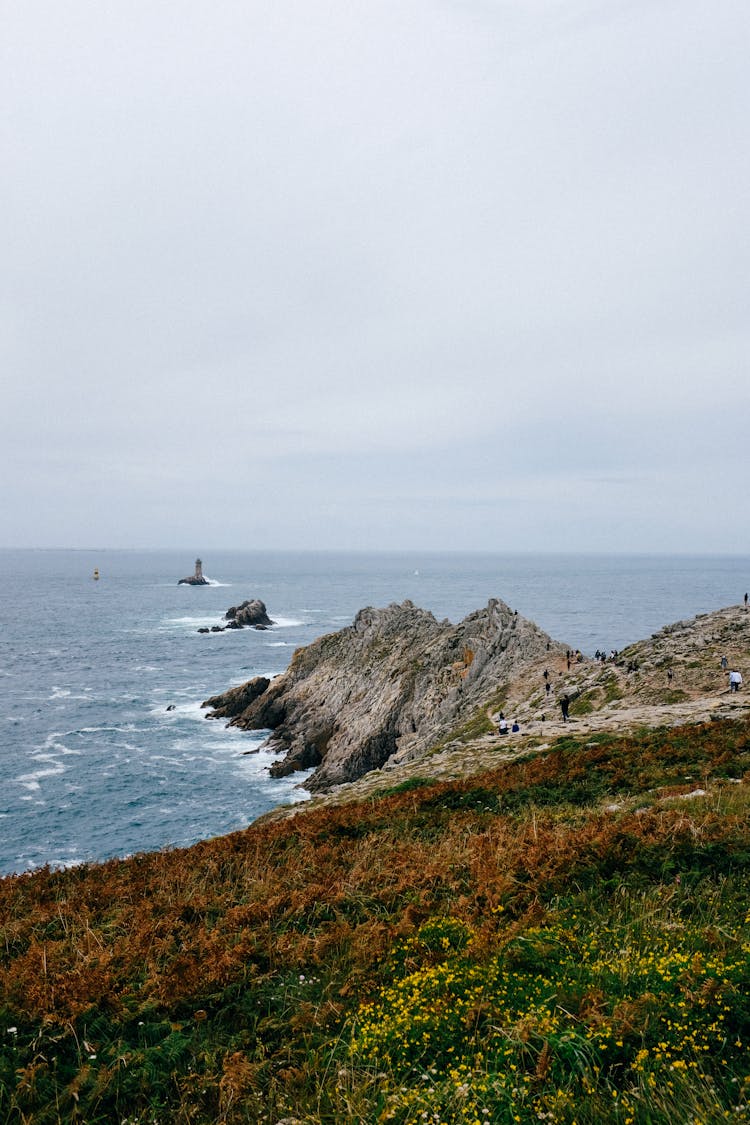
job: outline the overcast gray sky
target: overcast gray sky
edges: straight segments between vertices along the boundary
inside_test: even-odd
[[[750,7],[745,0],[137,0],[2,0],[0,7],[1,279],[0,546],[349,547],[749,552],[748,431],[750,396]]]

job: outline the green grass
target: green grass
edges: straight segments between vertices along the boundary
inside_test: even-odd
[[[417,789],[421,789],[432,784],[432,779],[423,777],[411,777],[393,786],[381,789],[374,795],[374,799],[376,799],[408,792]]]
[[[747,1097],[750,1080],[750,723],[718,722],[628,736],[562,737],[547,749],[454,783],[416,777],[357,804],[311,809],[182,851],[0,880],[0,1120],[15,1125],[269,1123],[290,1119],[310,1125],[465,1123],[592,1125],[663,1125],[750,1121]]]
[[[617,675],[611,674],[604,682],[603,686],[604,692],[604,704],[606,705],[616,701],[623,697],[623,693]]]
[[[471,718],[453,730],[432,748],[432,753],[437,753],[453,742],[467,743],[497,731],[486,706],[477,709]]]

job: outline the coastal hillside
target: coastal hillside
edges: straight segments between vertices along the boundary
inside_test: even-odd
[[[750,1120],[750,914],[750,721],[743,693],[728,695],[722,655],[730,665],[747,657],[747,618],[741,610],[725,610],[668,628],[605,663],[575,659],[540,635],[541,647],[501,688],[504,705],[525,718],[517,735],[490,734],[475,716],[410,760],[366,775],[239,832],[189,848],[59,871],[45,869],[0,881],[0,1120],[27,1125],[179,1122],[282,1125],[459,1122],[649,1125]],[[494,706],[478,675],[467,694],[482,720],[490,723]],[[542,716],[552,690],[570,693],[570,721]],[[441,651],[440,625],[425,622],[425,651]],[[491,607],[477,631],[496,615],[513,636],[510,610]]]
[[[338,806],[310,808],[189,849],[0,879],[0,1120],[26,1125],[195,1123],[294,1125],[463,1122],[647,1125],[750,1120],[750,915],[750,721],[721,719],[627,735],[567,733],[461,780],[439,781],[425,773],[394,785],[381,773],[379,791]]]

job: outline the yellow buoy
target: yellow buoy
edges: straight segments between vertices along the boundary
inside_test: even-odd
[[[93,579],[95,580],[99,580],[100,575],[99,574],[98,568],[95,568],[93,574]]]

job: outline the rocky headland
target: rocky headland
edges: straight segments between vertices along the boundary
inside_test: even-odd
[[[229,718],[230,724],[246,729],[271,729],[270,746],[284,756],[271,770],[275,777],[316,766],[305,787],[322,791],[340,783],[353,781],[372,770],[414,760],[449,736],[494,702],[501,705],[510,680],[531,672],[543,659],[564,659],[565,648],[499,600],[491,600],[485,609],[471,615],[457,625],[437,621],[433,615],[408,601],[382,609],[361,609],[351,626],[321,638],[294,653],[289,669],[245,703],[247,685],[205,701],[212,718]]]
[[[750,666],[750,615],[741,607],[730,607],[676,623],[618,653],[615,660],[569,657],[570,649],[494,598],[486,607],[454,626],[407,602],[382,609],[363,609],[352,625],[296,651],[287,672],[271,681],[259,678],[205,701],[209,716],[247,730],[270,729],[269,747],[282,755],[271,771],[276,777],[315,767],[303,785],[314,793],[327,793],[348,782],[355,796],[381,784],[383,768],[395,781],[413,776],[456,777],[485,768],[500,756],[544,749],[560,734],[610,730],[622,732],[750,714],[746,694],[729,692],[729,670]],[[496,731],[499,712],[518,724],[520,731],[502,736]],[[566,695],[570,701],[568,721],[563,720],[560,703]]]

